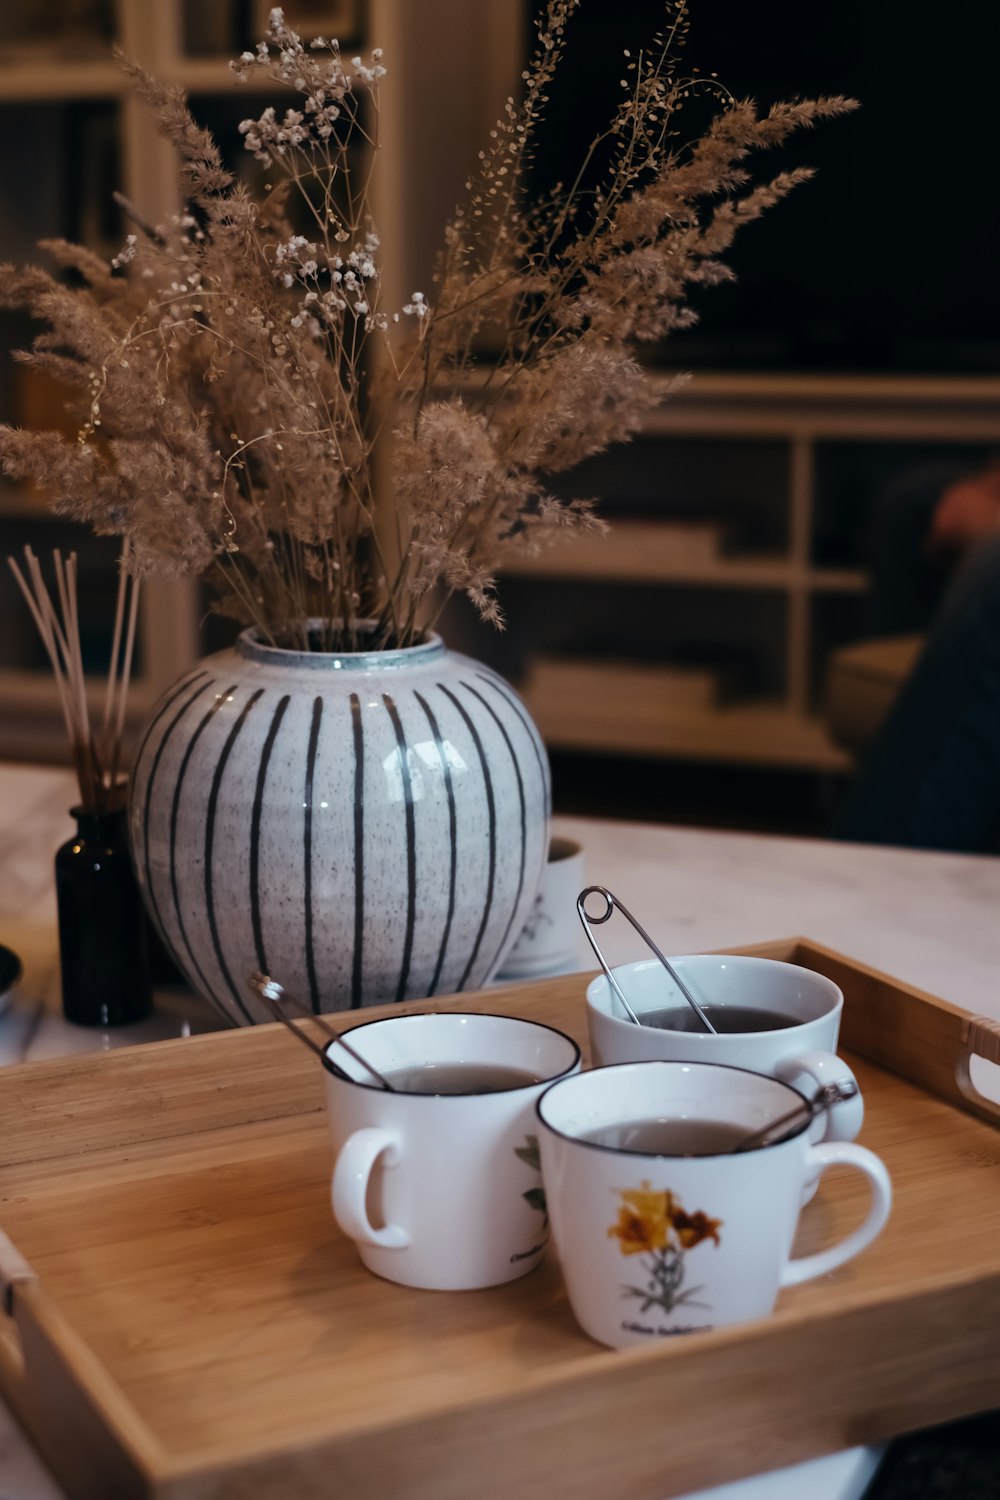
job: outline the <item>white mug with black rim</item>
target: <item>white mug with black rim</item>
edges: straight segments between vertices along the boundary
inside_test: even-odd
[[[397,1087],[388,1092],[343,1048],[333,1041],[324,1051],[328,1119],[336,1158],[332,1178],[332,1207],[339,1226],[354,1241],[363,1264],[375,1274],[404,1285],[432,1289],[462,1290],[498,1285],[526,1274],[540,1262],[550,1235],[540,1172],[535,1105],[544,1088],[579,1069],[581,1053],[573,1039],[549,1026],[508,1016],[444,1012],[396,1016],[361,1024],[347,1032],[352,1048]],[[449,1074],[447,1086],[465,1091],[435,1093],[435,1071]]]
[[[588,1025],[594,1062],[600,1066],[652,1059],[712,1063],[744,1068],[781,1080],[812,1097],[821,1086],[838,1083],[857,1086],[852,1069],[836,1052],[844,1001],[842,990],[830,978],[796,964],[755,956],[720,954],[673,956],[670,963],[721,1030],[713,1035],[689,1019],[693,1015],[675,982],[655,958],[619,966],[612,971],[642,1025],[630,1021],[604,975],[594,979],[587,988]],[[863,1101],[859,1091],[835,1105],[813,1128],[812,1140],[854,1140],[863,1122]],[[757,1030],[724,1030],[719,1018],[736,1006],[740,1013],[770,1014],[774,1024]],[[667,1009],[685,1022],[685,1030],[650,1023]]]

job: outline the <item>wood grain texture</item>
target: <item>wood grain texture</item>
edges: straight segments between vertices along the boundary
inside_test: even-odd
[[[966,1076],[969,1053],[973,1052],[989,1061],[1000,1061],[1000,1043],[996,1023],[970,1014],[953,1005],[803,938],[793,943],[792,959],[833,979],[846,994],[840,1041],[842,1049],[857,1052],[962,1108],[995,1121],[999,1112],[987,1101],[969,1097],[959,1081]]]
[[[886,1160],[897,1196],[889,1226],[870,1251],[829,1277],[784,1293],[771,1319],[649,1349],[608,1352],[585,1338],[572,1319],[554,1254],[527,1278],[489,1291],[451,1294],[415,1291],[370,1277],[332,1221],[328,1206],[329,1150],[317,1064],[279,1027],[186,1039],[72,1063],[45,1063],[19,1069],[0,1105],[6,1164],[0,1171],[0,1223],[38,1276],[11,1289],[17,1337],[0,1334],[0,1384],[74,1500],[151,1495],[171,1500],[303,1500],[328,1494],[384,1500],[546,1499],[571,1491],[578,1500],[655,1500],[995,1405],[1000,1379],[1000,1136],[949,1100],[969,1018],[802,940],[756,949],[828,972],[846,989],[845,1031],[881,1056],[901,1015],[909,1040],[900,1053],[922,1087],[853,1053],[868,1108],[862,1140]],[[584,975],[467,996],[453,1006],[531,1016],[585,1038]],[[867,1191],[856,1175],[834,1172],[802,1215],[797,1253],[820,1249],[862,1219]]]
[[[321,1069],[280,1023],[228,1032],[215,1032],[110,1051],[23,1064],[5,1075],[0,1096],[0,1137],[7,1166],[120,1147],[324,1110]],[[363,1018],[446,1009],[520,1015],[558,1026],[567,1003],[580,1002],[590,975],[576,975],[532,984],[524,983],[454,997],[367,1008]],[[333,1028],[343,1031],[358,1023],[358,1012],[324,1017]]]

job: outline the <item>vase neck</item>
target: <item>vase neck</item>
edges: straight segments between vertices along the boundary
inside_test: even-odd
[[[296,650],[270,646],[260,640],[254,628],[242,632],[236,642],[236,651],[245,658],[267,666],[288,667],[318,671],[340,670],[353,671],[390,671],[424,664],[444,654],[446,649],[441,637],[433,634],[419,644],[407,648],[350,652],[331,652]]]

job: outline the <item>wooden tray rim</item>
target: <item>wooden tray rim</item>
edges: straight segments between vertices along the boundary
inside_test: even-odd
[[[120,1076],[136,1075],[136,1083],[164,1069],[182,1084],[186,1064],[217,1051],[222,1059],[226,1049],[241,1047],[240,1067],[250,1066],[246,1054],[260,1053],[260,1061],[273,1063],[274,1041],[285,1031],[280,1022],[136,1044],[107,1051],[25,1062],[13,1067],[0,1094],[0,1135],[7,1143],[22,1124],[28,1099],[47,1143],[39,1154],[7,1156],[6,1167],[63,1155],[68,1147],[75,1156],[189,1134],[181,1114],[151,1135],[143,1118],[116,1118],[102,1106],[99,1138],[91,1140],[85,1132],[91,1120],[80,1114],[66,1115],[65,1085],[103,1078],[109,1086]],[[712,950],[721,954],[773,957],[796,963],[805,957],[848,970],[852,977],[888,987],[944,1022],[949,1042],[1000,1063],[1000,1023],[984,1018],[801,935]],[[364,1021],[386,1015],[445,1009],[498,1010],[530,1000],[533,993],[546,985],[578,983],[582,992],[599,970],[557,976],[546,981],[528,980],[467,994],[365,1008]],[[314,1098],[274,1090],[248,1098],[244,1081],[231,1090],[242,1108],[223,1112],[213,1129],[322,1111],[324,1104],[317,1090]],[[909,1071],[905,1055],[895,1055],[866,1038],[845,1043],[842,1033],[841,1045],[925,1087],[919,1070]],[[954,1087],[945,1096],[958,1107],[994,1122],[997,1114]],[[363,1013],[352,1011],[332,1014],[324,1018],[338,1030],[349,1030]],[[288,1038],[288,1061],[282,1059],[286,1072],[294,1070],[295,1048]],[[109,1121],[118,1128],[111,1148],[106,1141]],[[309,1076],[311,1066],[303,1049],[301,1061],[302,1076]],[[226,1081],[211,1086],[218,1095],[226,1093]],[[47,1095],[54,1107],[39,1107],[38,1098]],[[845,1005],[845,1021],[851,1021],[851,1007]]]
[[[266,1468],[287,1458],[287,1444],[263,1443],[256,1448],[230,1441],[173,1456],[137,1411],[115,1377],[77,1333],[5,1236],[0,1235],[0,1291],[29,1355],[43,1346],[60,1351],[66,1389],[92,1409],[116,1449],[102,1455],[109,1464],[125,1467],[129,1480],[170,1489],[218,1470]],[[445,1398],[402,1422],[395,1416],[360,1421],[333,1443],[332,1451],[360,1437],[394,1436],[423,1449],[430,1431],[452,1428],[480,1413],[527,1410],[545,1394],[591,1402],[610,1420],[609,1401],[626,1412],[637,1388],[683,1353],[675,1344],[616,1351],[595,1349],[578,1366],[546,1369],[528,1376],[515,1392],[475,1393],[463,1399]],[[89,1056],[43,1060],[17,1066],[18,1098],[39,1091],[52,1097],[64,1081],[137,1071],[144,1074],[192,1060],[192,1054],[237,1046],[273,1062],[273,1044],[284,1028],[278,1024],[143,1044]],[[978,1025],[989,1040],[994,1024],[807,938],[797,937],[715,950],[791,960],[810,957],[891,988],[909,1003],[926,1006],[956,1044],[965,1048]],[[875,1289],[862,1290],[822,1317],[826,1335],[872,1312],[882,1315],[911,1303],[926,1315],[929,1295],[942,1316],[978,1289],[1000,1288],[1000,1267],[977,1277],[935,1274],[925,1287],[909,1287],[894,1294]],[[685,1365],[711,1363],[720,1344],[740,1351],[805,1334],[816,1319],[815,1309],[785,1310],[779,1323],[772,1319],[711,1331],[683,1349]],[[538,980],[470,994],[368,1009],[364,1018],[432,1009],[504,1009],[506,1002],[529,1002]],[[0,1389],[51,1461],[43,1416],[19,1402],[18,1357],[0,1335]],[[266,1100],[240,1117],[226,1115],[205,1132],[322,1112],[323,1104],[283,1090],[286,1108],[276,1108]],[[140,1144],[196,1136],[178,1115],[174,1128],[151,1136],[141,1132],[100,1144],[75,1134],[76,1156],[87,1157]],[[943,1091],[948,1103],[995,1124],[995,1116],[955,1089]],[[314,1071],[314,1063],[292,1046],[282,1078],[287,1085],[289,1070]],[[300,1455],[315,1447],[329,1455],[332,1442],[319,1431],[295,1447]],[[341,1030],[359,1020],[356,1012],[328,1018]],[[559,976],[585,987],[591,973]],[[43,1157],[23,1157],[23,1164],[66,1155],[64,1148]],[[0,1121],[17,1103],[0,1104]],[[920,1088],[925,1082],[904,1072]]]

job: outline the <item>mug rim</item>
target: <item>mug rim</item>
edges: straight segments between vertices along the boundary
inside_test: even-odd
[[[765,1031],[727,1032],[718,1034],[729,1040],[770,1039],[826,1019],[832,1014],[843,1009],[844,997],[840,986],[827,976],[798,964],[761,955],[736,954],[688,953],[669,956],[671,963],[682,963],[691,959],[734,960],[754,966],[794,968],[831,986],[835,992],[827,1008],[803,1020],[792,1018],[792,1024]],[[634,1023],[597,1003],[594,993],[598,985],[603,985],[606,992],[613,1000],[613,991],[606,975],[599,971],[587,984],[585,995],[587,1007],[615,1025],[633,1027]],[[620,983],[620,976],[642,970],[662,967],[657,958],[644,958],[611,967],[611,972]],[[668,1035],[683,1035],[686,1042],[693,1039],[696,1045],[715,1044],[713,1033],[697,1031],[674,1032],[668,1028],[647,1028]],[[672,1059],[649,1059],[668,1061]]]
[[[390,1091],[373,1082],[368,1082],[353,1078],[336,1065],[329,1056],[329,1050],[337,1045],[337,1040],[331,1040],[324,1046],[321,1061],[327,1072],[339,1081],[380,1094],[396,1093],[400,1098],[437,1100],[499,1097],[542,1085],[547,1089],[570,1075],[582,1060],[582,1048],[569,1034],[548,1024],[499,1012],[472,1012],[443,1010],[426,1012],[420,1011],[401,1016],[382,1016],[347,1027],[341,1035],[352,1035],[356,1031],[384,1024],[404,1022],[424,1017],[468,1018],[496,1019],[545,1031],[569,1043],[574,1054],[569,1064],[550,1078],[491,1090],[487,1095],[476,1089],[446,1094],[425,1094],[402,1091]]]
[[[547,850],[546,867],[562,864],[584,853],[582,842],[568,835],[557,833],[553,833],[550,837]]]
[[[573,1080],[561,1077],[549,1084],[536,1101],[535,1112],[540,1124],[553,1135],[574,1145],[619,1156],[637,1156],[652,1160],[689,1161],[723,1160],[736,1155],[733,1151],[710,1152],[694,1156],[688,1153],[637,1150],[585,1140],[550,1123],[542,1112],[543,1103],[552,1089]],[[806,1104],[810,1103],[808,1097],[793,1085],[747,1068],[729,1064],[661,1058],[647,1058],[629,1062],[617,1063],[598,1068],[592,1068],[575,1076],[580,1078],[650,1066],[655,1067],[708,1069],[720,1072],[741,1073],[774,1085],[798,1097]],[[794,1133],[772,1142],[766,1142],[740,1154],[745,1156],[787,1145],[799,1139],[812,1125],[814,1118],[811,1114]]]

